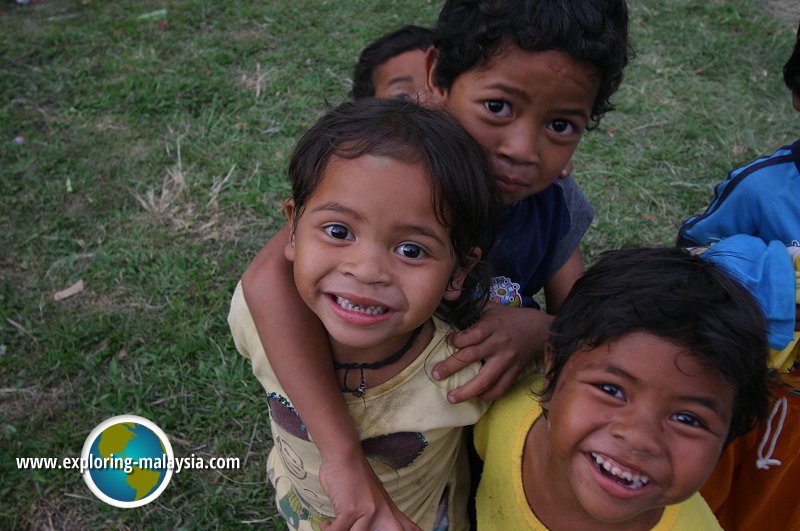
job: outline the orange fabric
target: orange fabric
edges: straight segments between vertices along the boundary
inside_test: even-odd
[[[781,398],[787,398],[787,413],[771,458],[781,461],[781,465],[772,465],[766,470],[757,468],[758,450],[768,425],[763,423],[749,433],[736,439],[726,448],[717,466],[701,490],[703,496],[716,515],[722,527],[729,531],[755,531],[800,529],[800,393],[787,387],[782,389],[773,388],[770,403],[770,411]],[[780,414],[776,414],[771,424],[772,435],[777,428]],[[770,444],[768,440],[762,453],[766,456]]]

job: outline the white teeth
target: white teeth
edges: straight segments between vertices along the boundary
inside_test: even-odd
[[[342,297],[336,296],[336,301],[339,306],[346,310],[371,315],[378,315],[386,313],[388,309],[384,307],[376,306],[365,306],[354,303]]]
[[[617,464],[599,454],[592,452],[591,454],[597,466],[612,476],[625,486],[632,489],[638,489],[648,484],[650,480],[649,476],[636,474],[628,470],[624,470]]]

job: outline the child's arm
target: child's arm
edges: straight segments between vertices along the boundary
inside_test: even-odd
[[[578,278],[584,273],[585,269],[582,256],[579,249],[576,248],[570,257],[545,283],[544,287],[547,310],[549,314],[555,314],[559,312],[564,301]]]
[[[441,379],[461,369],[469,363],[480,360],[484,363],[478,375],[468,383],[448,394],[450,401],[456,403],[478,396],[484,400],[491,401],[501,396],[516,382],[519,375],[532,360],[542,355],[544,343],[548,337],[550,324],[553,317],[537,309],[511,307],[490,302],[477,323],[467,329],[452,336],[451,343],[462,350],[437,365],[433,373],[435,378]],[[567,261],[546,281],[545,288],[548,312],[556,313],[574,283],[584,270],[580,252],[576,249]]]
[[[371,529],[377,526],[383,529],[419,529],[399,511],[372,470],[361,448],[357,431],[347,409],[336,381],[327,335],[321,323],[302,301],[295,287],[291,263],[285,258],[284,249],[289,241],[289,228],[284,226],[260,251],[242,277],[244,294],[272,368],[319,450],[322,458],[320,480],[334,507],[337,519],[328,529],[349,529],[357,524]]]

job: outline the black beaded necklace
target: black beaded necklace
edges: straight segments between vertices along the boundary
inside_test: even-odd
[[[413,331],[407,342],[397,351],[382,360],[371,363],[342,363],[334,362],[334,369],[339,370],[344,369],[342,389],[347,392],[351,392],[355,397],[360,398],[364,396],[366,388],[365,384],[364,369],[371,370],[382,368],[397,362],[403,357],[412,346],[423,329],[424,324]],[[351,369],[358,369],[360,372],[360,378],[358,387],[354,390],[347,385],[347,378]]]

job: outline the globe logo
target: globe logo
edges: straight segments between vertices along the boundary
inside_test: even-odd
[[[168,485],[172,475],[173,451],[166,434],[150,420],[134,415],[121,415],[107,419],[94,428],[85,441],[82,452],[82,462],[86,468],[83,474],[84,479],[91,491],[101,500],[113,506],[127,508],[142,506],[156,499]]]

